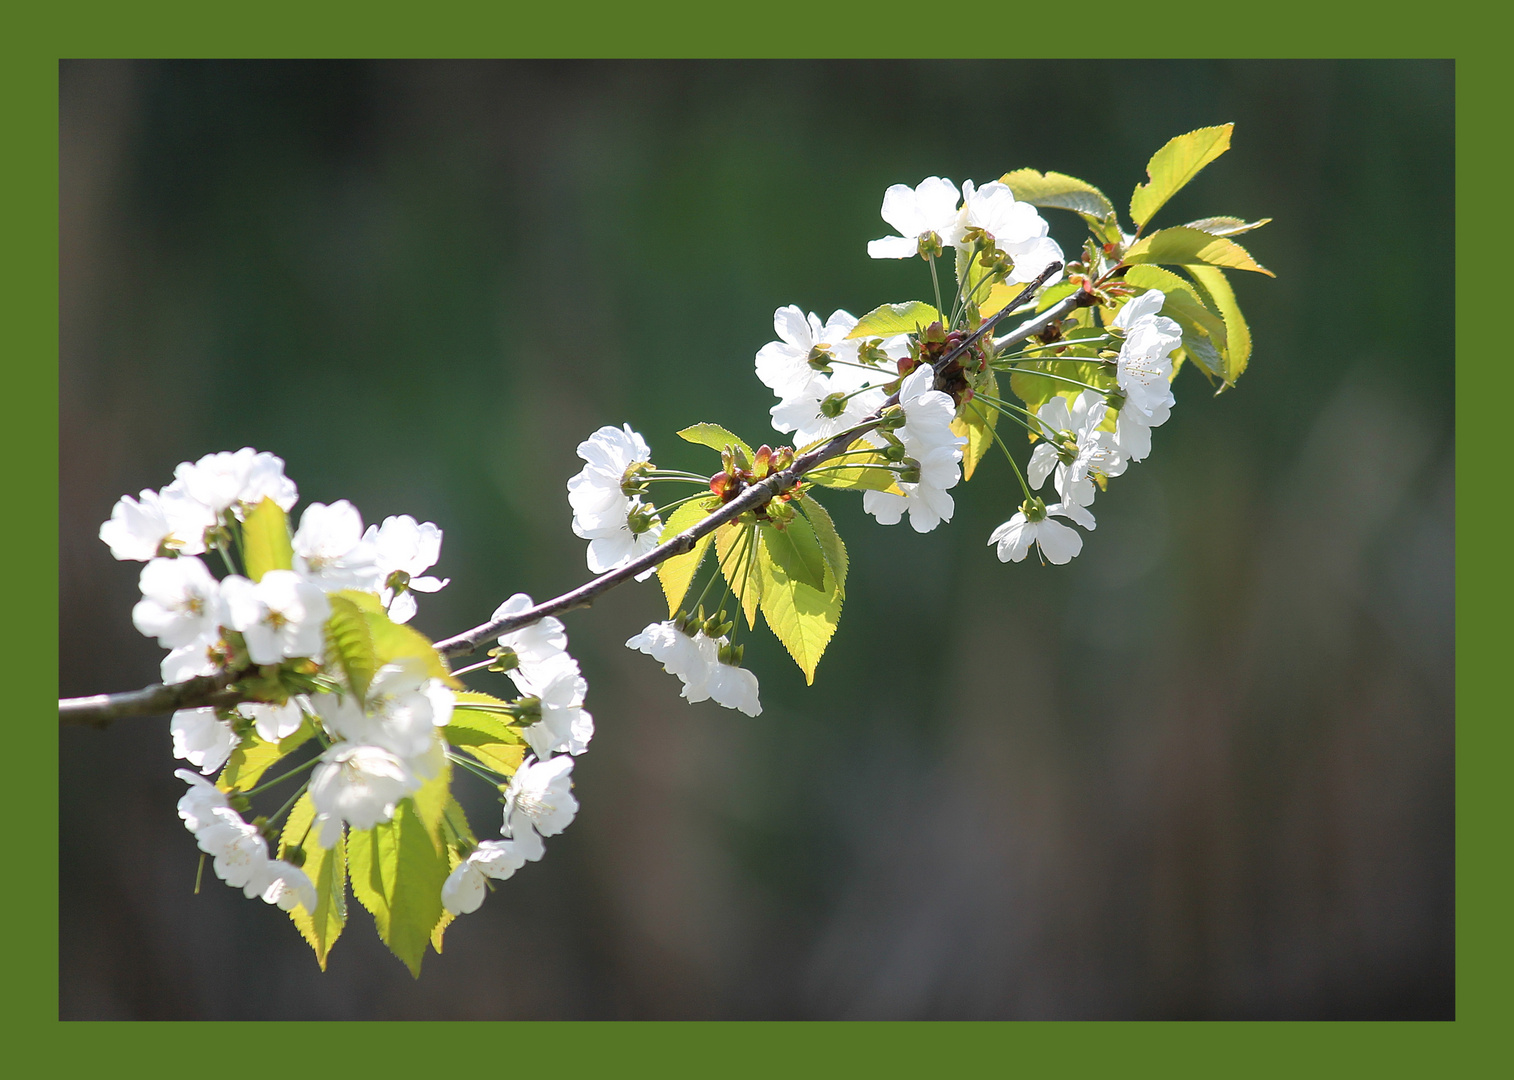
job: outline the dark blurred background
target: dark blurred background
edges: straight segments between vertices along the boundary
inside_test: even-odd
[[[1448,63],[150,63],[76,62],[61,68],[61,694],[133,688],[155,679],[161,650],[130,627],[138,564],[115,562],[95,534],[121,494],[166,485],[176,462],[247,444],[282,455],[306,502],[351,498],[369,521],[404,512],[442,525],[448,590],[423,600],[416,626],[438,637],[478,622],[514,590],[545,598],[588,576],[564,495],[577,443],[599,425],[631,422],[666,466],[710,468],[673,430],[704,419],[762,438],[772,398],[751,371],[778,305],[853,311],[929,293],[921,265],[867,259],[884,187],[934,174],[983,182],[1022,165],[1068,172],[1101,185],[1122,209],[1150,154],[1173,134],[1235,120],[1234,147],[1160,212],[1158,225],[1219,213],[1277,219],[1244,242],[1279,278],[1237,275],[1257,348],[1237,391],[1217,398],[1189,371],[1153,454],[1098,499],[1099,528],[1070,566],[1000,565],[984,541],[1020,500],[999,459],[957,492],[957,519],[930,535],[874,526],[853,495],[827,499],[854,558],[845,615],[812,689],[765,631],[748,648],[766,709],[758,719],[678,699],[678,681],[621,642],[666,611],[655,583],[626,587],[566,621],[600,731],[577,771],[578,821],[448,936],[415,983],[356,906],[324,976],[284,915],[214,881],[192,896],[197,852],[179,821],[166,719],[62,732],[60,1013],[67,1018],[1449,1018],[1453,1013],[1452,66]],[[498,827],[487,789],[457,780],[480,834]],[[1077,219],[1046,212],[1066,247],[1079,243]]]

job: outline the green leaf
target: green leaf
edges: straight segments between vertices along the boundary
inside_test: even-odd
[[[984,402],[974,406],[970,402],[965,404],[960,414],[954,418],[950,426],[953,433],[967,438],[967,443],[963,450],[963,481],[971,480],[976,468],[993,442],[993,432],[998,422],[1000,411]],[[990,370],[975,378],[972,385],[975,392],[985,392],[996,398],[1000,397],[998,382],[994,373]]]
[[[862,317],[846,339],[877,337],[888,337],[903,333],[915,333],[920,329],[942,319],[941,315],[932,305],[919,301],[910,301],[902,303],[882,305]]]
[[[703,559],[713,540],[713,531],[700,538],[689,552],[666,560],[658,566],[657,574],[668,604],[669,616],[675,615],[683,601]],[[706,501],[696,499],[675,509],[664,523],[662,538],[669,539],[688,530],[710,513],[712,508]]]
[[[407,625],[393,623],[385,613],[368,611],[364,615],[379,665],[408,661],[416,663],[429,677],[439,679],[456,689],[462,686],[450,673],[445,661],[426,637]]]
[[[822,505],[808,495],[802,493],[799,497],[800,507],[808,518],[825,557],[827,574],[822,591],[829,592],[833,587],[839,596],[844,599],[849,560],[846,548],[840,537],[828,512]]]
[[[1224,368],[1222,376],[1227,384],[1233,384],[1246,369],[1252,349],[1251,334],[1226,276],[1221,270],[1205,266],[1189,266],[1186,271],[1202,288],[1225,322],[1227,343],[1223,350]]]
[[[302,868],[314,885],[317,893],[317,908],[312,912],[299,905],[287,912],[295,926],[313,950],[321,970],[325,971],[328,954],[344,928],[347,913],[346,900],[347,868],[345,837],[341,837],[331,849],[323,849],[309,840],[315,812],[311,796],[307,793],[300,798],[290,812],[281,836],[284,850],[302,844],[306,857]]]
[[[725,578],[745,615],[749,627],[755,628],[761,593],[761,577],[754,570],[756,560],[753,555],[753,546],[760,550],[760,536],[756,524],[728,523],[717,528],[715,542],[718,562]]]
[[[767,523],[759,527],[763,537],[762,548],[790,579],[804,583],[817,590],[824,589],[825,559],[818,540],[808,521],[797,515],[781,528]]]
[[[343,591],[327,595],[331,610],[326,626],[327,664],[338,666],[346,678],[347,684],[360,698],[364,695],[374,674],[380,666],[366,612],[359,598],[369,595],[347,591]]]
[[[1130,268],[1124,278],[1126,283],[1145,290],[1156,289],[1166,294],[1161,313],[1184,325],[1185,331],[1190,326],[1203,331],[1203,336],[1213,338],[1219,347],[1223,347],[1226,335],[1224,320],[1206,305],[1197,288],[1189,281],[1172,272],[1153,265],[1137,265]]]
[[[712,423],[699,423],[677,432],[678,436],[691,443],[706,446],[720,452],[730,445],[738,446],[744,451],[749,462],[755,457],[754,453],[747,443],[723,427]]]
[[[761,609],[771,629],[805,675],[808,684],[812,684],[816,667],[837,626],[843,602],[838,580],[832,577],[829,589],[817,589],[790,577],[763,547],[758,554],[758,575],[761,580]]]
[[[449,794],[444,813],[445,826],[452,836],[466,842],[471,848],[476,842],[463,810],[454,797]],[[444,910],[441,918],[433,929],[430,940],[432,946],[438,954],[442,954],[444,932],[455,917],[452,913]],[[446,848],[447,859],[449,870],[454,870],[464,859],[458,854],[455,844],[449,843]]]
[[[349,866],[354,895],[373,916],[380,938],[403,963],[418,978],[425,949],[443,913],[440,891],[450,870],[445,852],[437,847],[410,798],[400,801],[391,821],[366,831],[350,831],[348,837]]]
[[[1049,378],[1037,372],[1047,372],[1090,385],[1103,390],[1113,389],[1116,384],[1111,366],[1094,360],[1060,359],[1045,361],[1034,361],[1020,367],[1011,374],[1010,383],[1011,389],[1026,405],[1031,412],[1036,412],[1054,397],[1060,395],[1071,401],[1083,392],[1084,387],[1059,379]]]
[[[293,566],[293,554],[287,516],[282,508],[270,498],[266,497],[242,521],[242,552],[248,578],[258,582],[267,571],[277,569],[290,570]]]
[[[449,724],[442,733],[449,743],[466,751],[486,766],[506,777],[513,776],[527,751],[525,741],[519,729],[504,715],[467,706],[481,704],[485,705],[504,706],[505,702],[489,695],[473,691],[457,693],[457,704]]]
[[[266,771],[285,756],[309,740],[315,732],[307,717],[295,732],[278,742],[264,742],[253,732],[231,753],[217,781],[217,786],[224,791],[230,791],[233,787],[245,790],[252,788]]]
[[[845,453],[819,466],[820,471],[808,472],[804,477],[805,482],[824,487],[843,490],[879,490],[902,495],[896,484],[896,474],[890,470],[871,466],[889,464],[881,453],[862,454],[873,449],[865,438],[858,438]]]
[[[1217,216],[1201,219],[1187,223],[1185,227],[1195,229],[1216,236],[1229,236],[1241,234],[1264,226],[1274,220],[1269,217],[1248,223],[1242,218],[1223,216]]]
[[[436,775],[425,782],[412,796],[417,816],[425,827],[433,842],[439,850],[445,849],[442,822],[446,805],[451,796],[450,786],[452,777],[452,764],[443,757]]]
[[[1111,218],[1116,213],[1112,203],[1099,189],[1080,179],[1055,172],[1041,173],[1035,169],[1025,168],[1004,174],[1000,180],[1012,190],[1016,200],[1037,206],[1064,209],[1101,220]]]
[[[1243,247],[1230,240],[1186,227],[1176,227],[1157,231],[1136,242],[1126,253],[1125,262],[1132,264],[1144,264],[1208,265],[1252,271],[1275,277],[1274,273],[1257,263]]]
[[[1228,150],[1233,123],[1196,130],[1173,138],[1154,154],[1147,164],[1148,182],[1137,186],[1132,195],[1130,213],[1138,232],[1167,201],[1190,181],[1209,163]]]

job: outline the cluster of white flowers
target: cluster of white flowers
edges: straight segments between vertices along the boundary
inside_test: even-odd
[[[753,672],[732,662],[730,643],[725,636],[709,637],[701,624],[682,625],[676,620],[650,624],[626,642],[626,646],[651,656],[683,683],[682,696],[692,703],[711,700],[754,717],[761,713],[758,680]]]
[[[868,242],[868,254],[874,258],[908,258],[917,255],[936,255],[949,246],[970,253],[980,244],[999,250],[1013,265],[1007,280],[1016,284],[1032,281],[1052,263],[1064,260],[1060,247],[1048,235],[1048,225],[1032,205],[1017,201],[1010,187],[996,180],[978,189],[971,180],[965,182],[960,194],[951,180],[929,176],[913,189],[903,184],[890,185],[885,194],[880,215],[901,234]],[[1047,281],[1054,284],[1060,273]]]
[[[303,870],[288,862],[269,858],[267,839],[256,826],[248,823],[231,807],[226,795],[213,784],[190,770],[177,770],[175,774],[190,785],[178,804],[179,815],[195,838],[201,850],[212,857],[214,873],[230,886],[243,889],[248,898],[256,896],[286,911],[298,905],[314,912],[317,901],[315,888]]]
[[[781,433],[793,433],[794,445],[801,449],[830,438],[859,423],[880,409],[889,394],[883,387],[898,377],[894,364],[908,354],[906,336],[898,335],[872,346],[869,364],[861,362],[861,340],[847,340],[858,320],[846,311],[836,310],[823,325],[818,316],[792,305],[775,310],[773,326],[780,340],[768,343],[755,355],[757,377],[781,399],[770,411],[774,428]]]
[[[573,511],[572,529],[578,537],[589,540],[586,563],[591,572],[599,575],[624,565],[655,547],[661,537],[662,523],[650,505],[641,500],[638,475],[651,468],[650,449],[642,436],[626,425],[620,429],[604,426],[577,447],[577,454],[587,465],[568,482],[569,503]],[[636,577],[643,581],[656,571],[650,569]]]
[[[911,526],[918,532],[928,532],[954,515],[954,502],[948,491],[960,481],[962,449],[967,440],[950,430],[957,408],[950,395],[934,388],[935,374],[930,364],[922,363],[904,380],[899,389],[899,406],[906,422],[895,431],[907,455],[904,464],[919,476],[914,480],[900,479],[896,485],[903,495],[871,490],[864,492],[863,508],[883,525],[897,524],[907,510]]]
[[[515,704],[538,718],[522,731],[533,753],[515,772],[506,790],[501,839],[481,842],[450,874],[442,890],[443,905],[454,914],[472,913],[481,905],[486,889],[486,879],[506,880],[526,863],[543,858],[544,838],[560,834],[573,820],[578,808],[570,780],[575,756],[585,752],[594,734],[593,717],[582,707],[588,687],[576,660],[567,652],[567,636],[561,621],[550,616],[499,637],[500,657],[514,664],[506,670],[522,696]],[[491,616],[495,620],[523,612],[534,606],[531,597],[519,592],[504,602]]]
[[[1104,394],[1084,389],[1069,406],[1064,396],[1056,396],[1036,413],[1043,437],[1032,454],[1027,472],[1031,487],[1039,489],[1051,477],[1060,500],[1048,506],[1042,500],[1028,500],[1012,518],[996,528],[989,538],[1001,561],[1021,561],[1035,543],[1049,562],[1063,565],[1082,551],[1082,537],[1076,530],[1053,519],[1061,516],[1092,532],[1096,522],[1090,510],[1100,481],[1122,475],[1129,463],[1143,460],[1150,453],[1151,429],[1167,421],[1175,399],[1170,384],[1173,373],[1172,354],[1181,344],[1181,329],[1175,321],[1159,314],[1166,297],[1160,290],[1150,290],[1124,303],[1111,326],[1124,335],[1116,362],[1116,380],[1121,398],[1114,431],[1104,430],[1110,406]]]
[[[135,626],[170,651],[160,665],[166,684],[219,673],[234,659],[234,636],[252,666],[279,665],[289,660],[322,661],[332,592],[351,589],[376,594],[394,622],[407,622],[416,611],[414,592],[435,592],[449,583],[423,574],[440,558],[441,529],[402,514],[364,530],[359,511],[346,501],[308,506],[290,540],[293,568],[266,570],[257,581],[233,572],[218,580],[200,557],[215,547],[228,562],[234,527],[267,497],[288,513],[299,493],[277,456],[245,448],[179,464],[169,487],[119,500],[99,534],[117,559],[145,561],[139,581],[142,597],[132,611]],[[344,685],[340,693],[295,694],[280,702],[243,702],[233,710],[204,707],[177,710],[169,722],[174,754],[208,775],[224,766],[250,726],[264,742],[276,742],[295,734],[309,717],[320,724],[329,745],[313,771],[309,790],[317,815],[312,831],[323,848],[336,843],[344,822],[361,829],[392,819],[396,803],[436,773],[445,757],[438,731],[452,716],[453,692],[414,663],[382,666],[361,698]],[[298,867],[268,859],[266,838],[238,814],[215,786],[181,770],[194,783],[179,810],[225,881],[287,908],[314,894]]]

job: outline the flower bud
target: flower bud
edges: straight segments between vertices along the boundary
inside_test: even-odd
[[[297,868],[303,867],[306,861],[307,857],[306,853],[303,847],[298,845],[285,848],[282,859]]]
[[[738,645],[726,644],[719,649],[718,658],[720,662],[732,666],[739,667],[744,656],[744,644]]]
[[[845,408],[845,395],[839,392],[833,392],[819,402],[821,414],[827,418],[834,418],[840,415]]]
[[[886,461],[897,463],[903,461],[906,455],[906,450],[902,444],[896,441],[884,447],[882,454]]]
[[[822,343],[814,346],[811,350],[807,359],[808,366],[815,371],[827,374],[833,372],[829,362],[832,358],[830,354],[830,345]]]
[[[496,659],[489,665],[487,670],[503,673],[519,668],[520,662],[519,657],[515,649],[502,646],[489,650],[488,655]]]

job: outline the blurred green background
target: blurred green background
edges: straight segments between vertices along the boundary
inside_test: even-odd
[[[1149,155],[1175,133],[1235,120],[1234,147],[1166,207],[1157,225],[1218,213],[1277,219],[1246,244],[1279,278],[1239,277],[1256,353],[1236,392],[1217,398],[1189,371],[1152,455],[1098,499],[1099,528],[1070,566],[1000,565],[984,542],[1020,499],[1000,460],[958,491],[956,520],[928,536],[874,526],[853,495],[827,498],[854,559],[846,612],[812,689],[765,631],[747,650],[766,708],[759,719],[678,699],[678,681],[621,642],[665,611],[655,583],[625,587],[566,621],[599,730],[576,775],[581,814],[549,852],[457,922],[414,983],[356,906],[324,976],[283,914],[217,883],[192,896],[197,852],[179,820],[166,720],[62,734],[60,1012],[67,1018],[1098,1017],[1452,1017],[1453,993],[1452,65],[1448,62],[1001,62],[886,63],[66,63],[61,67],[61,694],[134,688],[154,679],[161,650],[130,628],[138,566],[113,561],[95,533],[121,494],[168,483],[175,462],[247,444],[282,455],[306,502],[350,498],[370,521],[405,512],[443,527],[445,592],[423,599],[416,626],[437,638],[482,620],[510,592],[553,595],[588,576],[564,496],[576,444],[601,424],[632,423],[664,465],[709,470],[706,454],[671,433],[703,419],[764,439],[772,399],[751,371],[778,305],[853,312],[929,293],[920,263],[868,260],[884,187],[934,174],[983,182],[1022,165],[1068,172],[1102,186],[1122,208]],[[498,827],[487,788],[458,780],[479,833]],[[1079,243],[1077,219],[1046,212],[1066,248]]]

